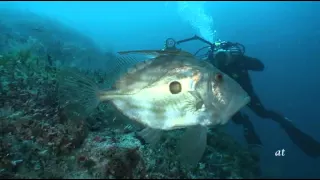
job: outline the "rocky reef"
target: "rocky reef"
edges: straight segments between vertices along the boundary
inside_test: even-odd
[[[94,62],[104,58],[112,58],[109,53],[104,53],[86,36],[56,21],[32,13],[6,9],[0,12],[0,45],[0,178],[27,178],[78,178],[125,179],[130,178],[139,179],[214,178],[257,178],[259,170],[259,160],[258,156],[249,151],[233,140],[233,138],[218,129],[211,130],[208,136],[208,146],[204,156],[198,166],[191,169],[186,169],[179,163],[175,149],[176,143],[183,130],[170,131],[165,134],[159,143],[152,145],[145,144],[136,136],[136,132],[142,128],[139,124],[135,124],[123,117],[108,103],[101,104],[89,117],[71,116],[58,102],[58,82],[56,75],[61,67]],[[108,76],[101,70],[78,70],[101,84],[108,81]]]

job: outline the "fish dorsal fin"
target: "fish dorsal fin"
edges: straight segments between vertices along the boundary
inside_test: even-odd
[[[190,57],[194,57],[191,53],[181,50],[134,50],[132,51],[125,51],[117,52],[121,55],[130,54],[141,54],[150,56],[150,55],[155,57],[166,56],[177,56]]]
[[[158,69],[157,67],[150,65],[155,61],[151,60],[145,60],[145,61],[137,63],[136,65],[128,69],[126,73],[121,76],[121,77],[115,84],[116,89],[118,89],[124,92],[125,93],[133,93],[137,90],[139,90],[153,83],[158,77],[163,75],[165,70],[157,70],[159,71],[155,70]]]
[[[138,54],[142,55],[153,56],[154,58],[146,60],[142,62],[137,63],[134,67],[130,68],[115,84],[115,88],[125,93],[131,94],[136,92],[152,84],[156,81],[161,78],[169,71],[173,68],[181,67],[187,61],[191,61],[195,60],[194,56],[188,52],[179,50],[175,51],[161,50],[138,50],[136,51],[123,51],[118,53],[121,55],[125,55]]]
[[[111,57],[107,57],[106,62],[107,66],[105,68],[106,75],[108,75],[108,77],[106,81],[104,83],[104,87],[107,88],[111,88],[112,86],[122,75],[126,73],[129,68],[142,61],[142,59],[139,59],[135,57],[129,56],[125,56],[113,54],[112,53]]]

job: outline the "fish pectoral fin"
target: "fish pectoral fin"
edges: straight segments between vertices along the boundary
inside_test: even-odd
[[[187,91],[198,101],[203,101],[200,94],[196,91]]]
[[[185,165],[190,166],[195,166],[201,159],[205,151],[205,149],[207,145],[207,131],[208,133],[207,127],[206,127],[198,125],[188,128],[187,129],[183,136],[180,140],[177,147],[177,151],[179,154],[180,161]]]
[[[162,130],[150,128],[149,127],[145,128],[136,134],[140,137],[147,143],[153,145],[159,141],[162,135]]]
[[[198,92],[194,91],[189,91],[190,94],[196,99],[196,103],[194,104],[194,103],[191,103],[195,105],[194,106],[194,109],[197,110],[201,109],[204,104],[204,103],[203,99],[202,99],[200,94]]]

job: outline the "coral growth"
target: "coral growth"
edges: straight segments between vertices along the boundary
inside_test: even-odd
[[[134,133],[142,128],[138,125],[132,123],[123,117],[108,103],[100,105],[95,112],[88,117],[70,116],[64,107],[59,107],[56,74],[61,66],[65,66],[78,62],[85,62],[90,58],[97,58],[105,55],[90,42],[88,38],[75,33],[71,30],[52,20],[47,20],[33,14],[13,13],[7,10],[0,13],[0,26],[1,31],[0,38],[0,105],[0,178],[102,178],[118,179],[135,178],[144,179],[151,178],[155,179],[172,178],[255,178],[259,168],[259,161],[255,155],[244,149],[225,133],[217,131],[209,133],[207,151],[198,166],[190,170],[182,167],[178,161],[175,149],[177,138],[181,134],[181,130],[167,132],[157,145],[144,145]],[[97,83],[103,83],[109,79],[105,74],[97,70],[78,70],[85,75],[95,79]],[[14,23],[22,20],[12,15],[23,14],[23,18],[30,16],[33,21],[24,23],[23,27],[15,28]],[[10,18],[16,20],[9,24],[5,24]],[[51,32],[51,36],[43,36],[46,32]],[[64,35],[65,31],[69,31],[69,36]],[[79,46],[77,42],[86,42]],[[85,48],[83,44],[88,44]]]

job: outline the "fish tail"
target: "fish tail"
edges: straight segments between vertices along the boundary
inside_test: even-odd
[[[58,85],[58,95],[60,106],[61,106],[79,115],[88,115],[99,105],[101,101],[106,100],[101,98],[101,91],[95,82],[81,74],[81,73],[74,69],[62,69],[57,73]]]

